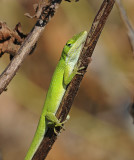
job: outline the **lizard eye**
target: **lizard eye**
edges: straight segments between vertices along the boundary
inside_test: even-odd
[[[65,44],[69,47],[71,47],[73,45],[70,43]]]

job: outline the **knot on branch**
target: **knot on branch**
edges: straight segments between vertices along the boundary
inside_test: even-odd
[[[0,22],[0,58],[4,53],[8,53],[10,55],[10,59],[11,59],[15,56],[17,52],[20,47],[20,46],[24,40],[27,36],[27,34],[24,34],[21,29],[21,25],[22,24],[18,23],[13,30],[10,29],[5,22]]]
[[[61,2],[63,0],[52,0],[50,1],[48,0],[48,2],[44,2],[41,7],[42,7],[41,13],[39,19],[38,23],[37,24],[41,26],[45,26],[51,19],[53,17],[58,6]]]

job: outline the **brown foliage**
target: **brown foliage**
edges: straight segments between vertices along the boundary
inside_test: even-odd
[[[18,23],[13,30],[9,28],[5,22],[0,22],[0,58],[4,53],[8,53],[10,55],[10,59],[14,57],[15,56],[17,52],[20,47],[20,46],[24,40],[27,36],[27,34],[23,34],[22,30],[21,29],[21,25],[22,24]]]

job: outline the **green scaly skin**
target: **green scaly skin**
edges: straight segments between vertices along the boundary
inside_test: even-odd
[[[79,66],[77,66],[77,62],[81,52],[82,48],[87,36],[87,32],[85,31],[84,31],[72,37],[72,39],[68,40],[68,41],[64,47],[62,53],[61,57],[53,75],[47,94],[45,102],[43,109],[38,125],[36,132],[30,147],[25,158],[25,160],[31,160],[38,148],[42,140],[45,135],[47,130],[50,125],[53,126],[54,130],[56,126],[62,126],[62,125],[56,117],[55,115],[61,102],[66,90],[67,86],[71,81],[76,74],[78,74],[78,70],[80,70]]]

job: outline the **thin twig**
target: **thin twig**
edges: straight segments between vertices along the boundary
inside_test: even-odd
[[[119,12],[124,24],[127,29],[127,33],[129,40],[129,41],[133,55],[134,58],[134,29],[127,15],[127,13],[124,8],[121,2],[121,0],[116,0],[116,4],[119,10]],[[134,93],[132,96],[132,100],[130,101],[132,101],[128,108],[128,110],[130,114],[131,115],[133,120],[133,125],[134,123]]]
[[[93,22],[92,26],[85,44],[81,55],[79,61],[85,68],[86,69],[90,61],[90,57],[92,56],[94,49],[98,40],[102,30],[109,15],[112,9],[115,2],[114,0],[104,0]],[[74,99],[77,93],[79,87],[84,75],[85,71],[83,71],[83,75],[76,75],[69,85],[61,103],[56,115],[58,119],[61,119],[61,122],[65,120],[69,112]],[[57,136],[54,132],[53,129],[48,129],[48,130],[44,138],[37,151],[32,159],[33,160],[44,160],[51,149],[53,145],[57,138]],[[60,128],[58,131],[60,132]]]
[[[41,14],[35,25],[32,30],[26,38],[18,51],[18,53],[17,54],[9,64],[7,67],[0,76],[0,94],[5,90],[7,86],[13,78],[20,67],[22,63],[26,57],[31,51],[34,47],[38,40],[46,25],[54,15],[58,7],[62,0],[48,0],[50,1],[43,5],[42,6],[41,10],[42,8]]]
[[[116,4],[119,10],[119,12],[124,24],[126,27],[128,31],[128,36],[130,44],[132,49],[132,50],[134,56],[134,29],[130,21],[124,8],[121,2],[121,0],[116,0]]]

